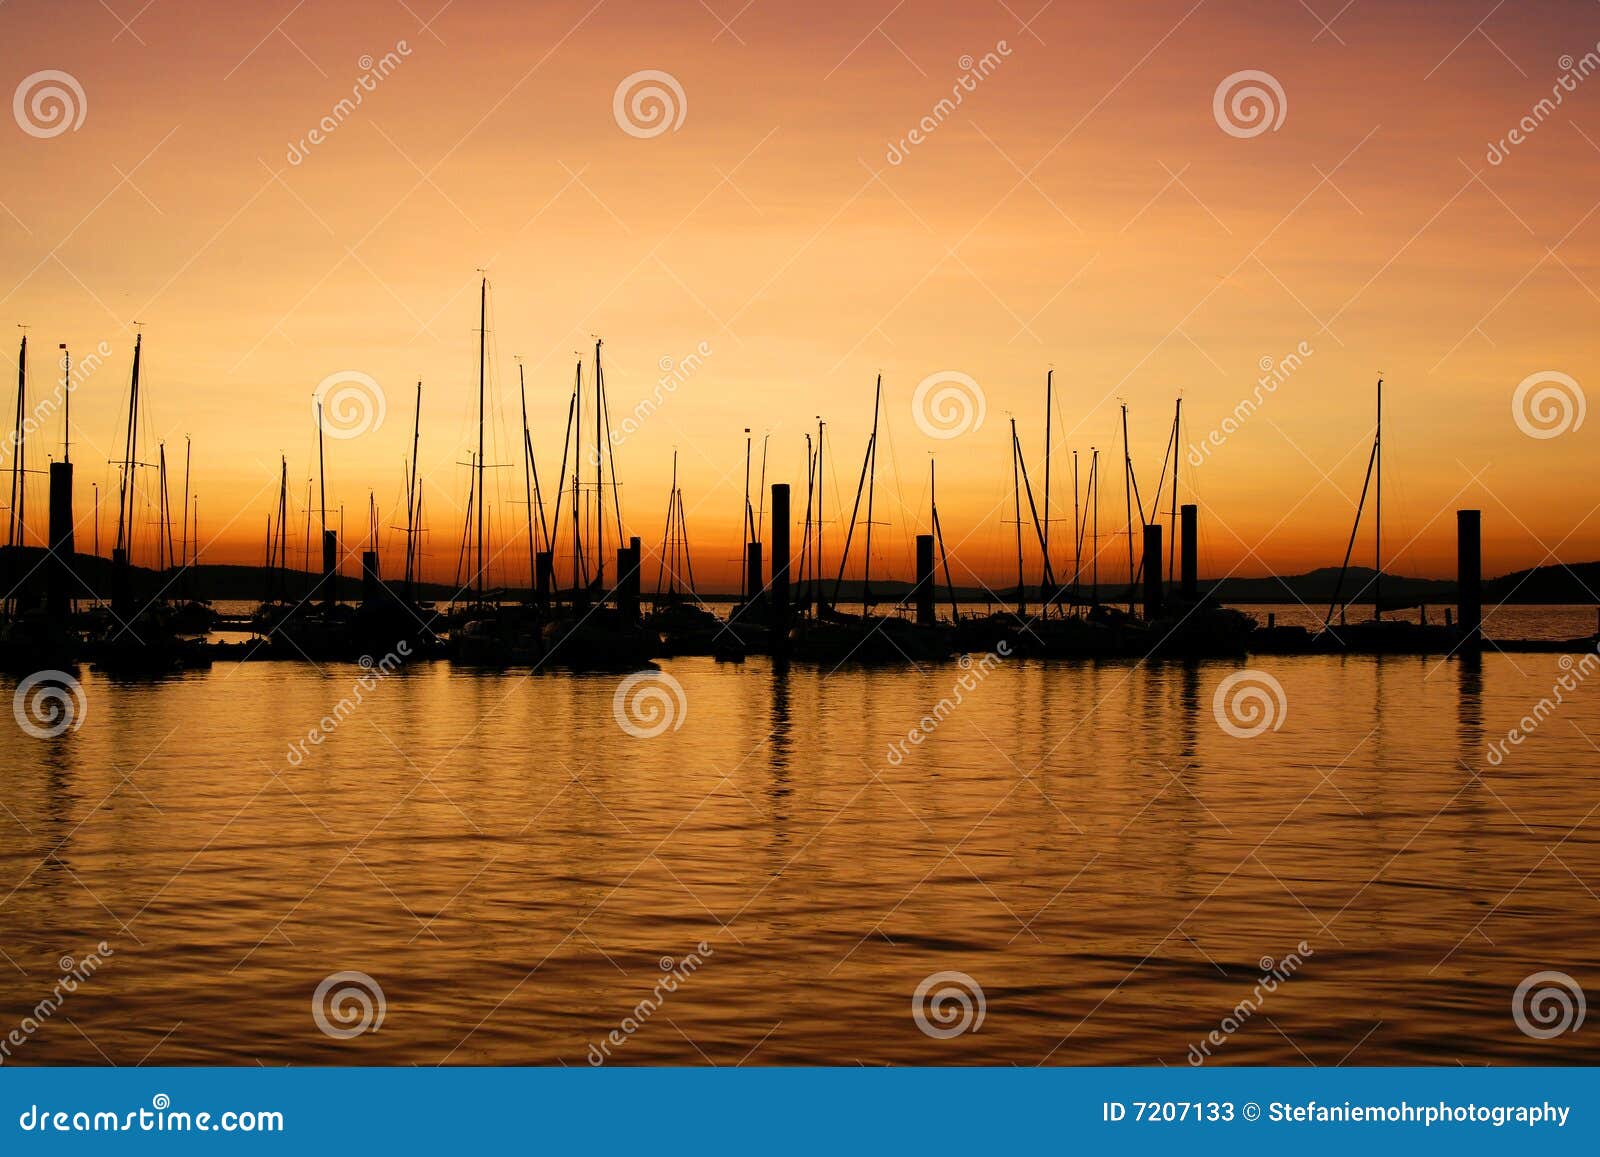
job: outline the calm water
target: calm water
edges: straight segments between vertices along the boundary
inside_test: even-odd
[[[1597,1027],[1537,1040],[1517,1028],[1512,993],[1527,975],[1556,968],[1600,995],[1600,671],[1495,768],[1484,754],[1563,673],[1554,655],[1485,656],[1484,661],[1261,659],[1287,702],[1278,728],[1247,739],[1226,733],[1212,710],[1217,684],[1246,666],[1002,663],[984,676],[952,663],[917,672],[776,673],[767,662],[664,661],[685,695],[677,726],[649,739],[625,734],[612,710],[617,677],[470,673],[433,663],[385,678],[296,763],[287,754],[356,684],[361,668],[234,663],[162,682],[118,683],[85,669],[82,727],[37,740],[8,725],[0,742],[0,1031],[23,1021],[61,976],[59,959],[109,947],[96,972],[36,1026],[5,1063],[582,1063],[613,1029],[614,1063],[1186,1063],[1186,1055],[1253,993],[1265,967],[1294,968],[1212,1052],[1217,1063],[1592,1063],[1600,1059]],[[320,1031],[312,1009],[318,982],[345,969],[368,973],[384,992],[382,1028],[343,1040]],[[982,1024],[955,1036],[928,1036],[912,1013],[917,986],[939,971],[964,972],[983,993]],[[919,745],[889,751],[965,675],[975,685]],[[668,972],[677,988],[637,1014]]]

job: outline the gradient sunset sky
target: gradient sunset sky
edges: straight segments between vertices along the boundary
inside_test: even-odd
[[[145,335],[148,455],[164,437],[170,462],[191,436],[207,562],[258,562],[282,452],[289,458],[296,558],[315,455],[312,391],[332,373],[370,374],[387,399],[382,426],[328,445],[328,495],[357,539],[371,489],[388,525],[399,522],[416,380],[424,382],[422,433],[431,578],[453,572],[475,434],[478,269],[489,276],[494,461],[517,463],[516,356],[524,360],[539,468],[553,491],[575,352],[604,337],[613,424],[654,391],[663,360],[711,352],[617,450],[628,531],[658,542],[674,447],[702,584],[727,587],[736,555],[746,427],[770,436],[768,479],[805,487],[805,432],[828,420],[829,511],[853,497],[879,371],[884,399],[874,570],[910,575],[910,536],[926,528],[928,454],[937,455],[941,519],[962,580],[1008,581],[1013,545],[1009,418],[1015,415],[1040,496],[1046,369],[1055,368],[1055,566],[1070,564],[1071,452],[1101,448],[1104,576],[1125,569],[1119,403],[1128,403],[1132,454],[1148,502],[1180,392],[1187,451],[1253,393],[1261,364],[1307,348],[1302,364],[1197,466],[1182,462],[1182,500],[1202,503],[1204,574],[1289,572],[1340,561],[1371,443],[1375,379],[1385,377],[1385,533],[1394,570],[1451,574],[1455,507],[1484,509],[1486,570],[1600,558],[1592,479],[1600,416],[1556,418],[1559,434],[1513,409],[1517,386],[1534,375],[1567,374],[1574,406],[1593,383],[1600,311],[1600,76],[1582,76],[1600,38],[1600,4],[1564,3],[1221,2],[1071,4],[1036,0],[785,5],[772,0],[501,2],[486,0],[291,0],[222,6],[190,0],[12,0],[0,7],[0,60],[13,93],[44,69],[68,73],[81,90],[82,124],[48,136],[23,98],[0,133],[0,313],[14,399],[16,323],[28,325],[32,400],[51,390],[57,345],[114,351],[72,397],[80,548],[87,549],[92,486],[113,487],[135,328]],[[983,396],[983,424],[952,438],[929,437],[912,412],[917,383],[943,371],[969,375]],[[619,84],[642,69],[668,73],[682,91],[666,132],[626,132],[613,107]],[[495,470],[490,498],[510,581],[525,581],[520,472]],[[1217,114],[1218,86],[1247,69],[1276,83],[1266,131]],[[388,53],[394,63],[353,110],[333,110]],[[60,453],[58,420],[28,446],[31,468]],[[383,541],[391,574],[400,537]]]

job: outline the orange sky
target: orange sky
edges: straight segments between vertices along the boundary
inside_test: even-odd
[[[49,137],[5,121],[0,199],[0,321],[29,325],[34,401],[51,388],[56,344],[115,352],[73,397],[82,545],[94,482],[112,483],[135,323],[145,332],[149,434],[177,458],[191,435],[207,561],[257,561],[282,451],[289,457],[298,553],[315,444],[310,395],[327,375],[356,370],[377,380],[388,404],[381,428],[328,445],[328,491],[354,537],[372,488],[388,524],[396,520],[416,380],[425,382],[422,445],[432,578],[453,572],[474,427],[478,268],[490,272],[495,461],[516,461],[515,354],[525,359],[539,468],[554,486],[574,351],[604,336],[614,424],[654,389],[660,360],[708,348],[702,364],[618,449],[625,522],[648,543],[660,536],[672,450],[677,447],[698,578],[726,587],[736,553],[745,426],[771,433],[768,478],[804,486],[804,432],[829,421],[830,508],[852,497],[879,370],[886,386],[874,568],[909,573],[909,536],[925,528],[927,455],[937,451],[941,517],[961,575],[1003,581],[1013,563],[1008,417],[1015,413],[1040,490],[1046,368],[1055,367],[1057,569],[1068,561],[1070,450],[1106,452],[1101,518],[1108,575],[1124,555],[1118,400],[1126,400],[1141,488],[1153,491],[1177,394],[1184,396],[1184,444],[1201,443],[1254,387],[1261,359],[1313,352],[1197,469],[1183,462],[1183,498],[1202,502],[1205,573],[1259,574],[1338,562],[1368,454],[1375,377],[1386,375],[1385,530],[1397,570],[1450,574],[1455,506],[1484,508],[1487,570],[1600,557],[1588,486],[1600,417],[1552,438],[1530,438],[1513,418],[1513,391],[1530,375],[1557,371],[1590,386],[1600,317],[1600,78],[1574,79],[1558,107],[1532,112],[1600,41],[1600,10],[1590,3],[1462,4],[1281,3],[1007,4],[748,4],[334,0],[219,6],[189,0],[11,1],[0,8],[0,59],[11,90],[42,69],[68,72],[83,90],[83,124]],[[911,411],[916,384],[942,370],[970,375],[985,400],[982,426],[952,439],[929,438]],[[645,68],[670,73],[683,92],[681,125],[650,137],[622,131],[612,105],[620,81]],[[1283,92],[1281,124],[1255,136],[1224,132],[1212,100],[1224,78],[1245,69],[1269,73]],[[521,521],[519,470],[493,472],[495,521]],[[334,114],[369,65],[392,51],[394,64],[355,108]],[[1488,147],[1532,114],[1535,128],[1491,164]],[[60,450],[55,421],[28,448],[32,468]],[[988,53],[991,63],[955,108],[936,109]],[[527,550],[500,534],[514,580]],[[328,115],[336,125],[320,143],[297,146]]]

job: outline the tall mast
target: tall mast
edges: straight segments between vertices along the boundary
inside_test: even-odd
[[[16,451],[12,463],[11,507],[9,534],[9,544],[13,546],[24,545],[23,507],[25,500],[25,479],[23,474],[25,455],[25,442],[26,432],[24,416],[25,411],[27,338],[25,333],[21,340],[18,368],[18,386],[14,428],[16,440]]]
[[[1042,550],[1044,558],[1044,571],[1051,574],[1049,545],[1050,539],[1051,511],[1050,495],[1051,487],[1051,446],[1053,379],[1053,369],[1047,371],[1045,437],[1044,460],[1044,490],[1043,497],[1044,513],[1042,531]],[[1055,593],[1051,591],[1045,597],[1053,602]]]
[[[1073,534],[1074,554],[1073,601],[1078,602],[1081,574],[1081,550],[1082,542],[1080,525],[1079,494],[1079,454],[1075,449],[1072,453],[1073,463],[1074,507],[1074,529]]]
[[[417,384],[414,418],[413,444],[407,488],[407,541],[405,575],[405,595],[408,602],[412,600],[412,590],[416,565],[416,518],[417,458],[420,439],[420,411],[422,384],[420,379]]]
[[[743,429],[747,437],[743,506],[741,514],[742,540],[739,562],[741,581],[741,601],[748,601],[756,593],[748,589],[748,549],[753,537],[752,525],[753,521],[750,494],[751,451],[752,445],[750,427]]]
[[[662,565],[666,573],[666,588],[669,599],[675,596],[675,572],[677,559],[676,548],[676,541],[673,537],[677,499],[677,472],[678,450],[674,448],[671,480],[667,516],[663,539],[662,553]],[[658,575],[657,590],[659,594],[662,584]]]
[[[183,528],[180,538],[181,546],[180,565],[187,566],[190,546],[189,531],[190,494],[189,490],[190,478],[191,446],[190,435],[186,435],[183,504],[182,508]]]
[[[817,583],[817,611],[821,612],[824,588],[822,583],[824,558],[822,538],[823,534],[824,460],[824,445],[823,436],[825,424],[818,415],[817,454],[817,486],[815,547],[816,557],[815,572]]]
[[[280,455],[280,491],[278,509],[278,549],[277,553],[278,569],[277,597],[281,600],[286,599],[287,572],[286,540],[287,490],[287,469],[286,456]]]
[[[1129,611],[1132,612],[1134,605],[1136,578],[1134,566],[1134,543],[1132,533],[1132,466],[1128,443],[1127,420],[1127,408],[1125,402],[1121,407],[1121,420],[1124,451],[1124,480],[1126,515],[1128,563],[1128,589]]]
[[[1375,481],[1374,574],[1374,620],[1381,619],[1381,579],[1382,569],[1381,538],[1381,473],[1382,379],[1380,375],[1377,385],[1376,425],[1374,447]]]
[[[480,322],[478,414],[478,448],[476,462],[475,488],[479,498],[477,506],[476,553],[476,583],[478,602],[482,603],[484,596],[483,577],[484,551],[484,505],[483,498],[485,390],[487,276],[481,280],[480,295]]]
[[[131,377],[129,420],[125,443],[125,452],[119,492],[119,504],[116,548],[131,556],[131,518],[134,499],[133,474],[136,449],[142,334],[136,334],[136,338]]]
[[[318,471],[320,519],[320,529],[323,536],[322,542],[326,542],[327,526],[327,511],[325,477],[325,464],[323,430],[323,408],[320,399],[317,408],[318,444]]]
[[[172,564],[172,552],[170,518],[170,510],[164,442],[158,446],[158,478],[160,490],[158,504],[158,556],[159,570],[163,572]]]
[[[1017,436],[1015,417],[1011,421],[1011,440],[1013,452],[1013,475],[1014,517],[1016,529],[1017,597],[1017,612],[1019,616],[1026,616],[1022,535],[1022,525],[1020,517],[1020,508],[1021,486],[1019,474],[1019,463],[1020,449]]]
[[[533,496],[530,470],[531,462],[531,443],[527,420],[525,390],[525,369],[519,360],[518,368],[523,444],[526,510],[526,526],[530,564],[530,595],[537,584],[536,571],[536,547],[533,531]]]
[[[863,601],[863,617],[867,618],[870,601],[870,571],[876,463],[876,454],[881,396],[881,372],[876,381],[873,425],[869,448],[871,468],[868,481],[868,490],[866,536],[863,571],[862,597]]]
[[[1091,447],[1091,463],[1090,480],[1093,491],[1093,523],[1091,578],[1091,605],[1098,606],[1098,523],[1099,501],[1098,472],[1098,448]]]
[[[1176,552],[1178,544],[1177,522],[1179,503],[1178,492],[1179,476],[1181,413],[1182,399],[1180,395],[1176,400],[1172,439],[1173,467],[1173,481],[1170,505],[1169,554],[1169,567],[1168,582],[1174,581],[1175,573]]]
[[[577,600],[580,583],[580,571],[584,570],[582,563],[582,544],[580,528],[581,514],[580,492],[582,403],[581,376],[581,355],[575,366],[575,383],[572,419],[569,423],[572,434],[573,456],[572,496],[573,530],[573,599]]]
[[[596,552],[596,586],[603,591],[604,579],[604,517],[603,494],[604,445],[602,438],[602,428],[604,393],[601,363],[601,339],[595,338],[595,380],[594,384],[596,493],[594,511],[595,546]]]

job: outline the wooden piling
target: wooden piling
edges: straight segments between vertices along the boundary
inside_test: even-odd
[[[1143,582],[1144,592],[1144,616],[1147,621],[1153,621],[1160,617],[1162,609],[1162,563],[1164,557],[1162,547],[1162,527],[1158,524],[1146,524],[1144,528]]]
[[[1465,647],[1481,646],[1481,510],[1457,510],[1458,550],[1457,598],[1458,604],[1457,616],[1458,624]]]

